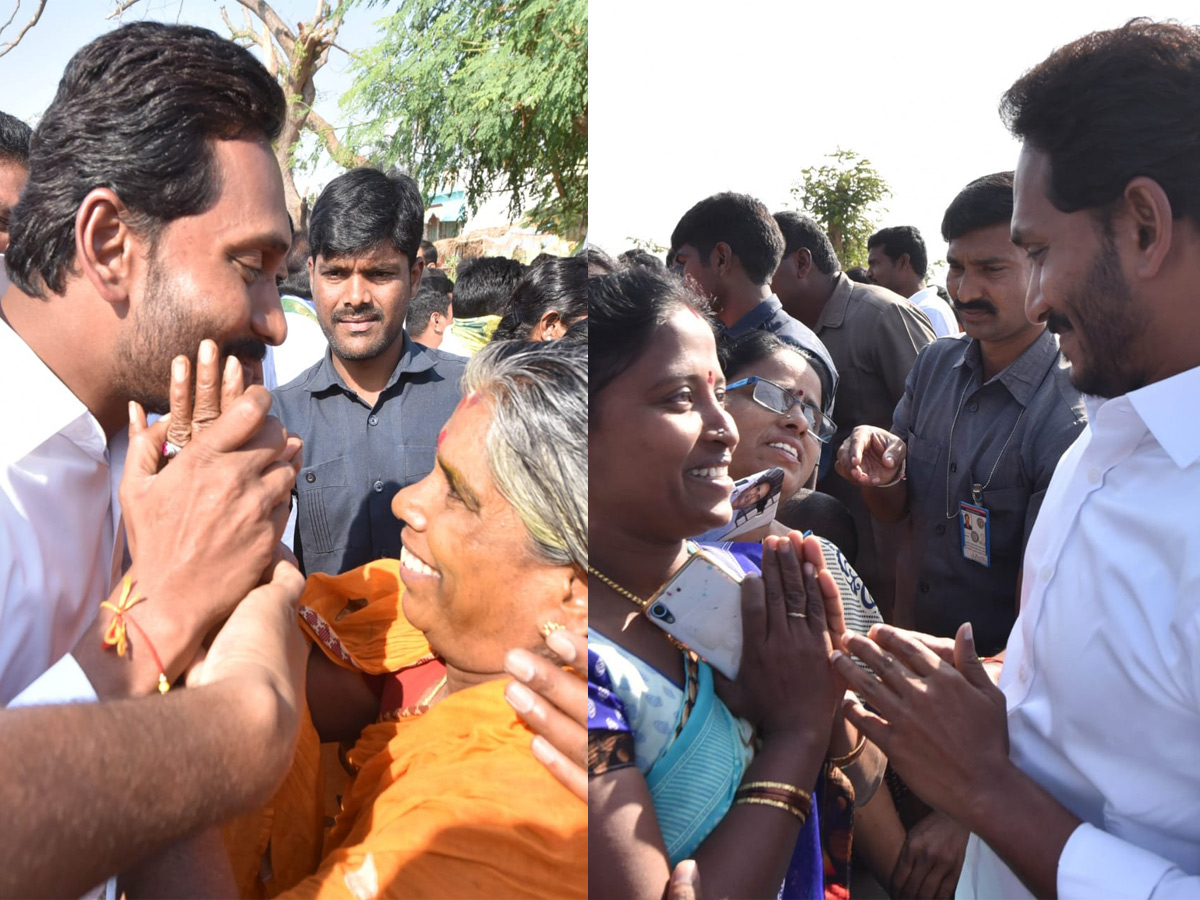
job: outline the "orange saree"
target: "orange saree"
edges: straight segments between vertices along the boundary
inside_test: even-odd
[[[290,776],[276,798],[271,835],[272,893],[298,897],[519,897],[534,898],[587,896],[587,807],[538,763],[529,750],[531,735],[503,698],[503,679],[451,694],[423,714],[369,725],[348,757],[357,771],[316,872],[296,885],[296,873],[312,874],[311,790],[320,790],[311,778]],[[338,664],[372,674],[395,672],[429,660],[432,654],[424,636],[402,617],[397,561],[381,560],[340,576],[312,576],[301,601],[303,625],[323,651]],[[316,734],[307,721],[297,752],[297,766],[307,773],[315,756]],[[289,838],[279,832],[291,829],[298,833]],[[277,840],[287,851],[277,853]]]

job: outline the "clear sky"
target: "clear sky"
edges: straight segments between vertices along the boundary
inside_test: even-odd
[[[1015,166],[1018,147],[997,116],[998,100],[1012,82],[1056,48],[1092,30],[1115,27],[1139,15],[1200,25],[1200,6],[1181,0],[1082,0],[1000,4],[860,0],[817,2],[601,0],[590,5],[589,241],[614,253],[627,249],[635,237],[666,246],[676,222],[696,200],[724,190],[751,193],[773,210],[797,206],[789,192],[804,167],[825,163],[823,156],[839,147],[865,155],[893,189],[878,225],[915,224],[925,237],[931,261],[944,258],[946,249],[939,232],[944,208],[970,179]]]

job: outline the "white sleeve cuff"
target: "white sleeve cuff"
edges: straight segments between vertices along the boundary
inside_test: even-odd
[[[9,703],[9,708],[70,703],[93,703],[98,699],[94,689],[87,677],[73,656],[68,653],[52,666]]]
[[[1139,898],[1200,897],[1200,877],[1187,875],[1170,861],[1084,822],[1071,834],[1060,855],[1057,872],[1057,887],[1060,900],[1072,898],[1093,898],[1102,896]]]

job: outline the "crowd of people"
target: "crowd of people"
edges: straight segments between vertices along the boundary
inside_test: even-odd
[[[1200,29],[1140,20],[1063,46],[1006,91],[1000,114],[1022,146],[1013,171],[982,174],[946,201],[947,285],[930,285],[927,246],[915,227],[892,224],[869,237],[867,267],[847,271],[816,221],[733,192],[701,199],[678,220],[665,261],[643,251],[442,262],[413,179],[364,166],[330,180],[301,224],[290,220],[272,144],[284,122],[285,98],[274,76],[245,49],[204,29],[146,22],[119,27],[76,52],[36,129],[0,113],[0,369],[5,377],[0,438],[0,804],[12,820],[0,894],[16,896],[467,897],[1188,897],[1200,893],[1200,795],[1188,748],[1200,725],[1200,552],[1186,519],[1200,490],[1200,438],[1186,408],[1200,390]]]
[[[76,52],[36,129],[0,113],[0,220],[6,277],[0,302],[4,429],[0,441],[0,740],[7,762],[0,784],[0,804],[18,828],[7,835],[0,893],[6,896],[582,897],[588,893],[584,659],[588,613],[586,259],[462,259],[452,280],[427,239],[421,191],[409,176],[358,167],[330,181],[303,224],[290,220],[272,144],[283,123],[286,99],[274,76],[245,49],[204,29],[146,22],[118,27]]]
[[[1200,438],[1187,409],[1200,387],[1200,132],[1200,29],[1137,19],[1062,47],[1011,85],[1000,115],[1022,146],[1013,171],[982,174],[947,200],[941,229],[950,269],[944,291],[928,282],[928,251],[918,229],[896,223],[869,237],[867,266],[847,272],[816,221],[733,192],[701,199],[678,220],[665,261],[642,251],[589,254],[589,458],[594,525],[587,564],[597,596],[588,625],[590,896],[839,897],[1186,897],[1200,893],[1200,794],[1188,759],[1200,725],[1200,552],[1186,519],[1200,488]]]

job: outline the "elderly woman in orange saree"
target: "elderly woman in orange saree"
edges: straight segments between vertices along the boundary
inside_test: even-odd
[[[505,697],[505,655],[513,646],[548,656],[543,636],[560,628],[582,635],[587,627],[587,353],[580,345],[507,343],[484,349],[467,368],[463,399],[439,439],[436,468],[426,479],[398,493],[392,509],[403,523],[401,560],[380,560],[341,576],[313,576],[301,601],[301,619],[323,655],[345,671],[385,676],[380,719],[365,729],[347,757],[356,773],[322,852],[316,731],[302,735],[294,767],[267,814],[240,822],[226,834],[242,895],[348,897],[584,897],[587,891],[587,808],[531,754],[531,735]]]

